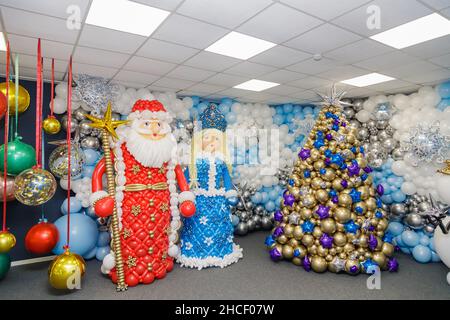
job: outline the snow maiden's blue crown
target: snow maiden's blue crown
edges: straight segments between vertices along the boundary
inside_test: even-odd
[[[200,119],[202,126],[202,130],[207,129],[216,129],[225,132],[227,125],[227,123],[224,116],[215,104],[210,104],[208,108],[207,107],[201,115],[200,114]]]

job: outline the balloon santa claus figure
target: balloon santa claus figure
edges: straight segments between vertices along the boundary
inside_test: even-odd
[[[115,194],[113,198],[110,192],[103,191],[102,178],[103,174],[108,172],[107,160],[103,159],[98,163],[93,174],[91,203],[98,216],[105,218],[117,212],[118,229],[120,237],[113,235],[120,243],[119,247],[110,246],[113,250],[105,257],[101,268],[103,273],[110,275],[113,282],[117,283],[121,271],[127,286],[134,286],[140,283],[147,284],[164,277],[173,267],[173,259],[179,255],[178,240],[178,230],[181,226],[180,212],[184,217],[191,217],[195,212],[194,195],[189,189],[181,168],[176,162],[176,141],[171,132],[170,123],[172,118],[159,101],[138,100],[134,105],[131,113],[128,117],[129,123],[121,126],[116,131],[118,139],[109,138],[113,153]],[[122,266],[115,265],[120,261]]]

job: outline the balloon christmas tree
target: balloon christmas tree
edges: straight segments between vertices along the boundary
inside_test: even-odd
[[[274,217],[276,224],[271,235],[266,238],[266,244],[270,251],[271,258],[275,261],[283,259],[290,260],[295,264],[304,267],[306,271],[324,272],[328,270],[334,272],[344,271],[350,274],[356,274],[360,272],[373,273],[378,266],[381,270],[397,271],[398,263],[393,257],[394,247],[391,243],[392,237],[384,232],[389,224],[380,199],[383,193],[383,188],[380,184],[374,189],[371,173],[372,169],[367,163],[363,149],[355,137],[355,133],[342,114],[342,93],[337,94],[334,86],[330,95],[324,97],[323,107],[304,147],[298,154],[299,158],[290,177],[289,184],[284,193],[280,211],[276,211]]]

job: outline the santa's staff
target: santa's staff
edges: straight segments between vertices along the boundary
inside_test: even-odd
[[[129,121],[118,121],[112,120],[112,114],[111,103],[108,103],[107,109],[103,118],[99,118],[86,114],[85,116],[93,122],[89,125],[92,127],[97,128],[102,130],[102,143],[106,168],[107,186],[107,192],[111,197],[115,197],[115,190],[114,171],[109,142],[109,135],[117,139],[117,135],[114,129],[123,124],[127,123]],[[127,290],[127,286],[125,282],[125,278],[120,238],[119,224],[119,220],[116,206],[114,204],[111,224],[113,245],[114,249],[117,274],[117,291],[123,291]]]

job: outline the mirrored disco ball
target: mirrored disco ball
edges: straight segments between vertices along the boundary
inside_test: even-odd
[[[68,144],[58,146],[50,155],[49,158],[49,166],[50,170],[56,177],[61,178],[66,178],[68,174]],[[77,143],[72,144],[71,151],[71,176],[73,179],[77,178],[81,176],[84,164],[86,160],[85,155],[83,151]]]

